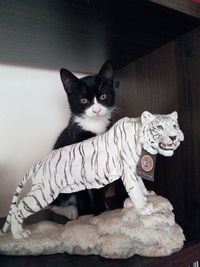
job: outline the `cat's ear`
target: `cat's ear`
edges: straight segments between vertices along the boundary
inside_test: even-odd
[[[114,71],[113,66],[111,62],[112,61],[106,61],[101,68],[97,76],[97,78],[98,78],[100,82],[113,82],[114,75]]]
[[[77,86],[80,82],[80,80],[73,74],[69,71],[63,68],[61,69],[60,70],[60,74],[61,80],[63,84],[65,90],[67,94],[70,94]]]

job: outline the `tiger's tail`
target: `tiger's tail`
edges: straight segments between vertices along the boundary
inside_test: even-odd
[[[24,186],[27,181],[31,178],[33,173],[33,169],[31,169],[31,171],[26,174],[22,180],[18,185],[16,190],[13,196],[11,204],[8,215],[5,222],[0,234],[2,235],[2,234],[6,233],[9,229],[11,222],[11,218],[13,209],[17,206],[18,201],[20,193]]]

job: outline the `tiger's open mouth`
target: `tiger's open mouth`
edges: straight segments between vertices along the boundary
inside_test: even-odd
[[[165,144],[160,142],[159,145],[160,148],[164,150],[173,150],[174,148],[174,144]]]

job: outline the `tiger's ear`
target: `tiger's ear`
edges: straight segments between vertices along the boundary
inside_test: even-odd
[[[153,120],[155,116],[149,112],[148,111],[144,111],[141,116],[141,120],[142,124],[146,124],[145,123],[152,120],[152,118]]]
[[[175,111],[170,114],[168,115],[171,117],[175,120],[179,119],[178,118],[178,113]]]
[[[63,69],[60,69],[60,74],[61,80],[63,84],[65,90],[67,94],[69,94],[76,88],[77,88],[80,83],[80,80],[73,74],[69,71],[65,69],[61,68]]]

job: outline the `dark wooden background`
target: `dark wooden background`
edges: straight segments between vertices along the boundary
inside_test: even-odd
[[[185,136],[185,140],[178,149],[173,157],[169,158],[159,156],[157,159],[155,179],[155,183],[148,183],[148,186],[154,188],[157,193],[168,198],[174,206],[175,212],[177,218],[200,226],[200,161],[199,157],[200,151],[200,28],[197,28],[144,57],[137,60],[117,72],[116,79],[120,81],[120,86],[117,93],[117,100],[121,110],[120,117],[129,116],[134,117],[138,116],[145,110],[155,113],[169,113],[177,109],[179,116],[179,122]]]
[[[103,63],[108,59],[112,60],[117,69],[148,53],[196,27],[200,24],[199,19],[149,1],[139,0],[35,0],[0,0],[0,63],[30,66],[41,68],[48,68],[59,69],[63,67],[79,72],[97,72]],[[189,6],[193,4],[189,0]],[[186,11],[190,10],[187,6]]]

